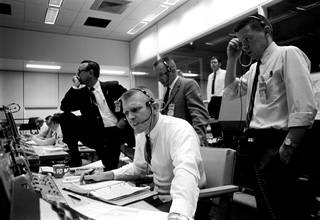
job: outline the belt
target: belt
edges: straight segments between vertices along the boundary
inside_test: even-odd
[[[269,148],[280,147],[281,143],[282,143],[286,136],[288,131],[277,129],[247,129],[244,134],[240,141],[240,148],[242,148],[242,150],[248,151],[253,151],[258,150],[255,148],[261,148],[261,149],[265,148]]]

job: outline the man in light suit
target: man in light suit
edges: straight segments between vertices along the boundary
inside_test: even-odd
[[[206,128],[208,124],[209,120],[209,115],[201,97],[200,88],[196,81],[192,79],[189,79],[178,76],[176,70],[177,69],[174,60],[168,57],[163,58],[158,60],[153,64],[153,68],[157,76],[159,81],[167,88],[166,93],[163,100],[163,107],[161,113],[167,115],[173,116],[187,120],[195,129],[200,139],[201,145],[203,146],[207,145],[206,132]]]
[[[78,149],[78,141],[81,141],[83,144],[96,150],[98,158],[102,160],[105,170],[117,169],[120,151],[120,145],[125,142],[129,145],[134,146],[134,138],[133,131],[127,122],[123,113],[116,110],[115,101],[127,90],[116,81],[110,81],[102,82],[98,80],[100,73],[100,68],[98,63],[90,60],[83,60],[79,66],[77,74],[72,78],[73,86],[67,92],[61,103],[61,110],[65,112],[61,116],[61,126],[63,134],[63,139],[69,148],[71,156],[71,166],[77,166],[81,165],[80,155]],[[76,116],[71,112],[80,110],[82,116]]]

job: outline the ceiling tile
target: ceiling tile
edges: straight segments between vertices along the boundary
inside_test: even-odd
[[[65,9],[69,9],[75,11],[80,11],[83,6],[84,6],[85,0],[63,0],[63,2],[61,6],[61,8]]]
[[[150,1],[146,1],[138,5],[140,6],[136,8],[128,15],[128,19],[135,19],[140,20],[147,16],[148,14],[149,13],[158,6],[159,6],[159,3],[154,2]]]
[[[127,31],[128,31],[134,26],[138,23],[139,23],[140,20],[130,19],[124,19],[118,26],[118,27],[113,30],[116,32],[125,33],[126,35]]]
[[[72,10],[65,9],[61,9],[57,17],[56,24],[58,25],[69,26],[69,27],[74,23],[77,16],[77,12]]]
[[[47,6],[46,5],[34,4],[26,4],[26,18],[25,18],[27,22],[30,21],[38,23],[43,23],[44,21],[47,8]]]

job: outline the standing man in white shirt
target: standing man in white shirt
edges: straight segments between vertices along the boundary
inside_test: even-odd
[[[90,60],[83,60],[78,68],[78,73],[72,79],[73,85],[67,92],[61,102],[60,108],[64,112],[61,116],[61,126],[64,141],[68,146],[71,157],[70,166],[81,166],[81,160],[78,148],[78,141],[81,141],[83,144],[96,150],[98,158],[101,159],[106,170],[111,170],[118,167],[121,144],[126,143],[130,146],[134,147],[134,141],[133,132],[126,120],[122,112],[118,112],[114,103],[126,90],[118,81],[105,81],[103,82],[99,80],[100,74],[100,67],[97,62]],[[71,112],[80,110],[82,116],[76,116]]]
[[[219,116],[220,108],[223,94],[225,77],[226,71],[223,69],[221,69],[221,61],[219,57],[213,56],[210,61],[210,65],[212,69],[213,72],[208,76],[207,91],[207,100],[209,101],[208,108],[209,113],[211,117],[217,120],[218,120]]]
[[[307,131],[313,124],[317,111],[310,76],[310,62],[307,56],[298,48],[294,46],[278,46],[273,40],[273,29],[268,19],[261,15],[250,16],[239,22],[235,28],[237,38],[233,38],[229,43],[227,49],[228,58],[226,72],[224,97],[234,98],[248,94],[247,99],[247,129],[245,133],[246,140],[239,150],[248,155],[251,165],[241,172],[250,172],[248,176],[252,179],[252,186],[254,190],[258,209],[262,215],[259,219],[275,219],[279,220],[296,219],[309,219],[303,208],[305,201],[300,198],[302,194],[298,183],[299,173],[299,168],[298,158],[301,154],[302,144]],[[240,78],[236,78],[236,64],[242,53],[246,53],[254,62],[246,73]]]
[[[226,71],[222,69],[221,68],[221,59],[213,55],[210,61],[210,65],[213,72],[208,76],[207,91],[207,100],[209,101],[208,106],[208,110],[210,117],[216,119],[214,120],[219,120],[219,116],[222,99],[223,94],[225,77]],[[211,130],[213,137],[222,137],[220,125],[217,123],[212,123],[211,126]]]
[[[132,180],[146,175],[150,169],[153,173],[153,180],[158,196],[151,202],[158,208],[163,211],[169,212],[168,219],[173,220],[192,220],[196,211],[199,192],[199,188],[203,187],[206,183],[206,179],[200,151],[200,143],[196,132],[188,122],[179,118],[163,115],[159,113],[159,103],[155,102],[154,97],[150,90],[143,88],[133,88],[124,93],[121,97],[121,101],[124,113],[129,123],[135,131],[136,137],[136,148],[133,162],[118,169],[97,174],[84,176],[82,179],[88,180],[92,179],[97,181],[104,180]]]

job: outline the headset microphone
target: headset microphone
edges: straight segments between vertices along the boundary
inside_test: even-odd
[[[147,119],[144,120],[139,123],[142,124],[146,122],[151,118],[152,114],[152,107],[150,107],[150,113]]]

